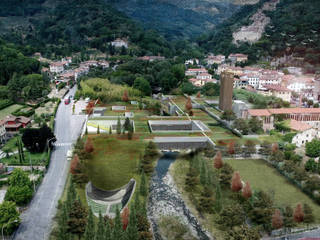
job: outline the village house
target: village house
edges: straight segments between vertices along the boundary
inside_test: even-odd
[[[248,119],[252,117],[256,117],[261,120],[262,120],[263,124],[263,128],[265,131],[269,130],[274,129],[274,120],[275,116],[279,116],[280,115],[285,119],[292,119],[298,121],[302,123],[306,123],[310,125],[314,128],[319,130],[320,128],[320,108],[278,108],[274,109],[250,109],[245,113],[243,117]]]
[[[195,58],[194,59],[190,59],[185,61],[185,65],[199,65],[199,60]]]
[[[195,86],[199,87],[203,87],[206,83],[212,82],[213,83],[217,83],[217,80],[215,79],[204,79],[193,78],[189,79],[189,81],[190,82]]]
[[[50,67],[50,72],[53,73],[59,73],[64,71],[65,63],[63,62],[54,62],[50,64],[49,69]]]
[[[7,116],[3,121],[5,122],[5,130],[8,132],[17,132],[22,128],[26,128],[31,122],[32,121],[28,118],[23,116],[18,116],[18,117],[9,115],[11,116]]]
[[[198,74],[196,77],[197,79],[202,80],[207,80],[212,79],[212,75],[208,73],[200,73],[202,74]]]
[[[224,55],[220,55],[214,56],[215,55],[212,55],[208,56],[205,60],[208,65],[218,64],[219,65],[223,63],[224,61],[225,63],[225,57]]]
[[[228,57],[228,59],[232,61],[233,62],[244,62],[248,61],[248,55],[242,54],[230,54]]]
[[[195,69],[188,69],[185,73],[186,76],[196,76],[200,74],[207,73],[209,72],[204,68],[197,68]]]
[[[160,61],[165,60],[165,57],[161,56],[142,56],[144,57],[139,57],[138,60],[148,61],[151,62],[156,61]]]
[[[241,79],[237,78],[234,78],[233,87],[233,88],[238,89],[246,89],[248,85],[248,80],[240,78]]]
[[[297,93],[301,93],[304,90],[309,90],[313,91],[314,87],[314,77],[310,76],[295,76],[291,75],[291,77],[289,80],[283,81],[287,88]]]
[[[301,147],[303,146],[308,142],[312,141],[315,138],[319,138],[320,134],[320,132],[307,123],[303,123],[295,120],[291,120],[289,125],[291,130],[298,132],[297,133],[293,138],[292,141],[293,145],[294,143],[297,147]]]
[[[290,102],[291,102],[291,93],[292,91],[285,87],[280,85],[266,85],[261,88],[257,89],[257,92],[263,95],[269,96],[273,96],[282,99],[283,101]]]
[[[123,48],[128,48],[128,41],[123,39],[118,38],[113,41],[111,43],[112,46],[118,48],[125,47]]]

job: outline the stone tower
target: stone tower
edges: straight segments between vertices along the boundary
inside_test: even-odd
[[[232,110],[232,104],[233,88],[234,76],[232,73],[228,72],[223,72],[222,74],[221,72],[220,83],[220,92],[219,103],[219,107],[222,111],[231,110]]]

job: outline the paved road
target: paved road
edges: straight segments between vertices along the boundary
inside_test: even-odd
[[[52,220],[56,213],[56,209],[58,201],[63,191],[68,171],[68,167],[69,165],[66,159],[67,152],[71,147],[71,145],[65,143],[71,143],[75,141],[79,135],[86,116],[72,115],[72,104],[66,105],[62,102],[59,107],[57,112],[55,126],[55,134],[57,138],[57,145],[52,153],[50,166],[46,175],[42,183],[32,201],[27,211],[22,214],[22,222],[13,239],[20,240],[41,240],[48,239],[51,230]],[[69,94],[74,96],[75,90],[73,87]]]

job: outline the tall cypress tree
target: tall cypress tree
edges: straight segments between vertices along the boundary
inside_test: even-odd
[[[200,182],[204,187],[207,183],[207,173],[205,164],[205,160],[202,160],[201,162],[200,177]]]
[[[96,234],[95,236],[95,240],[105,240],[105,229],[106,229],[104,224],[104,220],[100,211],[99,216],[99,220]]]
[[[89,211],[87,223],[85,231],[84,238],[86,240],[91,240],[95,239],[95,225],[93,217],[93,214],[91,209],[90,207]]]
[[[140,189],[139,188],[140,193],[142,196],[146,196],[147,194],[146,178],[145,175],[144,171],[143,171],[141,176]]]
[[[139,193],[137,192],[136,191],[135,196],[134,202],[135,212],[139,212],[141,207],[140,202]]]
[[[217,183],[216,187],[215,200],[215,208],[216,212],[220,213],[218,212],[220,212],[222,208],[221,197],[221,190],[220,183]]]
[[[67,221],[68,223],[68,213],[66,203],[62,204],[62,211],[58,219],[58,227],[59,225],[58,234],[58,240],[67,240],[71,237],[70,236],[68,232]]]
[[[117,127],[116,131],[117,129],[117,134],[121,134],[121,127],[122,129],[121,124],[120,117],[118,117],[117,123]]]
[[[138,240],[139,238],[139,234],[137,224],[136,214],[135,209],[134,207],[131,207],[129,218],[129,222],[128,226],[126,230],[127,240]]]
[[[111,239],[112,235],[111,237],[112,233],[111,228],[109,220],[107,220],[105,224],[104,237],[105,235],[104,240],[111,240],[112,238]]]
[[[19,161],[21,165],[22,163],[21,148],[20,149],[21,145],[19,140],[18,138],[16,144],[18,148],[18,151]]]
[[[76,199],[76,194],[77,196],[75,189],[74,183],[72,178],[71,177],[69,188],[68,188],[66,204],[67,211],[71,211],[70,210],[72,206],[72,205]]]
[[[114,220],[114,227],[112,233],[112,239],[122,240],[123,238],[123,234],[124,236],[123,231],[122,224],[120,216],[120,212],[118,208],[116,210],[116,216]]]

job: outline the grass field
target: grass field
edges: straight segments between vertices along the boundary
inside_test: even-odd
[[[294,208],[298,203],[305,203],[309,204],[312,208],[318,224],[320,221],[320,206],[315,203],[306,195],[299,189],[289,182],[272,167],[262,160],[250,160],[252,159],[242,160],[229,159],[225,160],[236,170],[239,171],[243,181],[249,181],[251,186],[252,186],[253,190],[262,190],[274,193],[274,199],[276,207],[283,207],[289,205]]]
[[[32,165],[39,165],[43,164],[44,166],[46,159],[47,161],[47,152],[43,153],[29,153],[28,151],[24,151],[25,161],[21,164],[26,165],[30,165],[30,158],[31,160]],[[19,158],[18,154],[13,154],[15,155],[11,155],[9,158],[5,158],[7,157],[1,159],[1,162],[9,164],[20,164]]]
[[[130,179],[134,176],[139,161],[140,153],[143,154],[145,142],[138,140],[117,139],[115,136],[103,135],[92,137],[94,147],[93,158],[88,161],[87,167],[90,181],[97,187],[106,190],[116,189],[128,183]]]
[[[5,108],[0,111],[0,119],[4,119],[6,116],[11,114],[17,110],[21,108],[22,108],[22,106],[17,104],[15,104],[10,106],[6,108]]]

